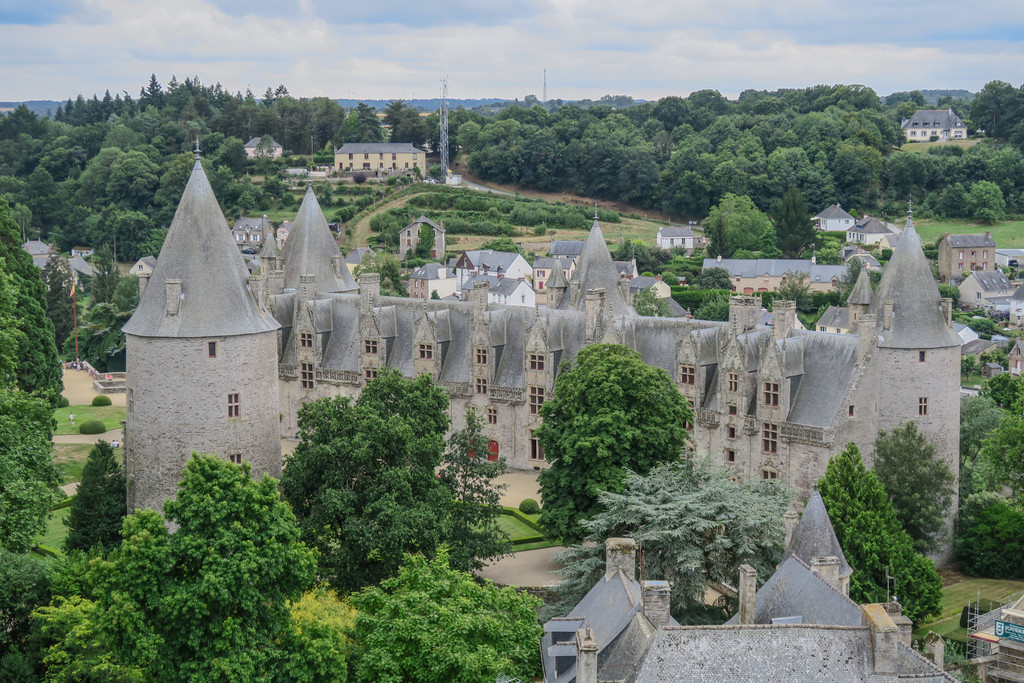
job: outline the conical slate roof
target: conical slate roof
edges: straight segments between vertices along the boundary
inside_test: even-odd
[[[564,272],[559,259],[556,258],[552,267],[551,272],[546,284],[546,289],[557,288],[566,288],[568,285]]]
[[[605,310],[609,313],[617,315],[628,315],[633,313],[631,307],[627,305],[619,289],[619,275],[606,244],[596,217],[589,235],[584,245],[570,284],[578,284],[576,297],[564,296],[558,307],[560,309],[585,310],[585,293],[589,290],[603,288],[605,292]]]
[[[144,337],[201,337],[251,334],[275,330],[280,327],[274,319],[261,313],[248,287],[248,271],[198,158],[182,196],[149,281],[134,314],[122,329],[127,334]],[[167,315],[167,281],[176,279],[182,281],[178,309],[175,315]]]
[[[853,570],[848,563],[836,535],[822,498],[816,487],[806,504],[802,517],[793,532],[790,542],[785,551],[786,556],[794,555],[808,565],[816,558],[834,556],[839,559],[839,576],[850,576]]]
[[[274,258],[279,257],[280,251],[277,244],[277,240],[273,230],[272,230],[267,234],[267,238],[259,255],[260,258]]]
[[[316,290],[322,292],[349,292],[357,290],[357,285],[346,267],[339,278],[334,269],[333,257],[341,253],[331,234],[324,216],[311,186],[305,195],[281,254],[284,264],[284,287],[299,290],[302,275],[314,275],[316,279]]]
[[[868,273],[862,269],[847,302],[848,304],[855,304],[870,305],[873,294]]]
[[[921,349],[960,346],[960,340],[946,323],[941,307],[940,296],[929,265],[924,255],[921,241],[912,222],[908,217],[906,227],[885,270],[869,311],[876,315],[879,329],[879,346],[888,348]],[[893,312],[889,330],[884,330],[883,305],[885,301],[893,301]]]

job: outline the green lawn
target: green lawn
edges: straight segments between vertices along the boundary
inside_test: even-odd
[[[502,531],[507,534],[510,540],[516,540],[522,538],[537,536],[539,532],[515,517],[511,515],[502,514],[498,518],[498,524]]]
[[[38,541],[39,545],[44,545],[61,553],[63,546],[63,542],[67,534],[67,528],[63,522],[67,517],[70,511],[70,507],[66,507],[54,512],[48,521],[47,528],[43,535]]]
[[[112,405],[113,406],[94,407],[90,405],[79,405],[56,409],[54,416],[57,422],[57,429],[55,433],[59,435],[78,434],[78,428],[84,421],[96,419],[102,421],[108,431],[115,430],[120,430],[120,422],[125,419],[125,407]],[[75,427],[71,427],[69,417],[72,412],[75,416]],[[112,435],[108,435],[106,439],[116,438]],[[105,438],[100,435],[96,438]]]
[[[942,598],[940,604],[940,617],[932,622],[920,625],[914,632],[914,638],[924,638],[929,631],[934,631],[945,638],[950,637],[960,640],[965,640],[967,636],[966,630],[959,627],[959,619],[964,606],[981,598],[1005,603],[1009,598],[1019,596],[1024,590],[1024,581],[1016,581],[993,579],[970,579],[945,587],[942,592]]]
[[[918,233],[924,242],[934,243],[946,233],[959,234],[979,233],[990,232],[998,248],[1024,248],[1024,220],[1017,219],[1001,221],[994,225],[987,225],[971,222],[965,219],[936,220],[930,219],[923,219],[919,220],[915,218],[914,223]]]
[[[54,444],[54,462],[61,471],[62,479],[62,484],[80,481],[83,469],[89,453],[93,446],[92,444]]]
[[[951,140],[944,142],[939,141],[931,142],[916,142],[912,143],[908,142],[902,145],[901,151],[919,153],[926,153],[930,148],[941,147],[954,147],[967,148],[979,143],[981,139],[970,139],[966,140]]]

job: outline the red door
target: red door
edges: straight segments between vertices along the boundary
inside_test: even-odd
[[[487,459],[490,461],[494,461],[498,459],[499,455],[499,446],[498,442],[494,440],[490,440],[488,444],[488,454]]]

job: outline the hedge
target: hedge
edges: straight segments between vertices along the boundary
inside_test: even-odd
[[[520,521],[541,533],[542,531],[538,523],[530,519],[516,508],[508,507],[502,507],[502,514],[513,516]]]
[[[68,398],[62,395],[59,399],[58,404],[58,408],[62,408],[70,406]]]
[[[101,434],[105,432],[106,428],[102,421],[98,420],[89,420],[82,422],[78,430],[82,434]]]
[[[522,501],[519,506],[519,511],[525,514],[538,514],[540,511],[540,507],[536,500],[528,498]]]
[[[95,396],[92,400],[91,405],[95,407],[109,406],[112,404],[111,399],[107,396],[102,394]]]

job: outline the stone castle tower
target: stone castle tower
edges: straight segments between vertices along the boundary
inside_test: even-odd
[[[197,155],[196,161],[150,279],[140,282],[141,297],[137,309],[123,329],[126,335],[127,393],[125,459],[129,511],[144,508],[160,510],[164,501],[174,496],[184,468],[193,452],[215,453],[234,462],[249,461],[254,476],[281,476],[281,460],[277,374],[277,339],[279,324],[260,308],[248,285],[249,275]]]

